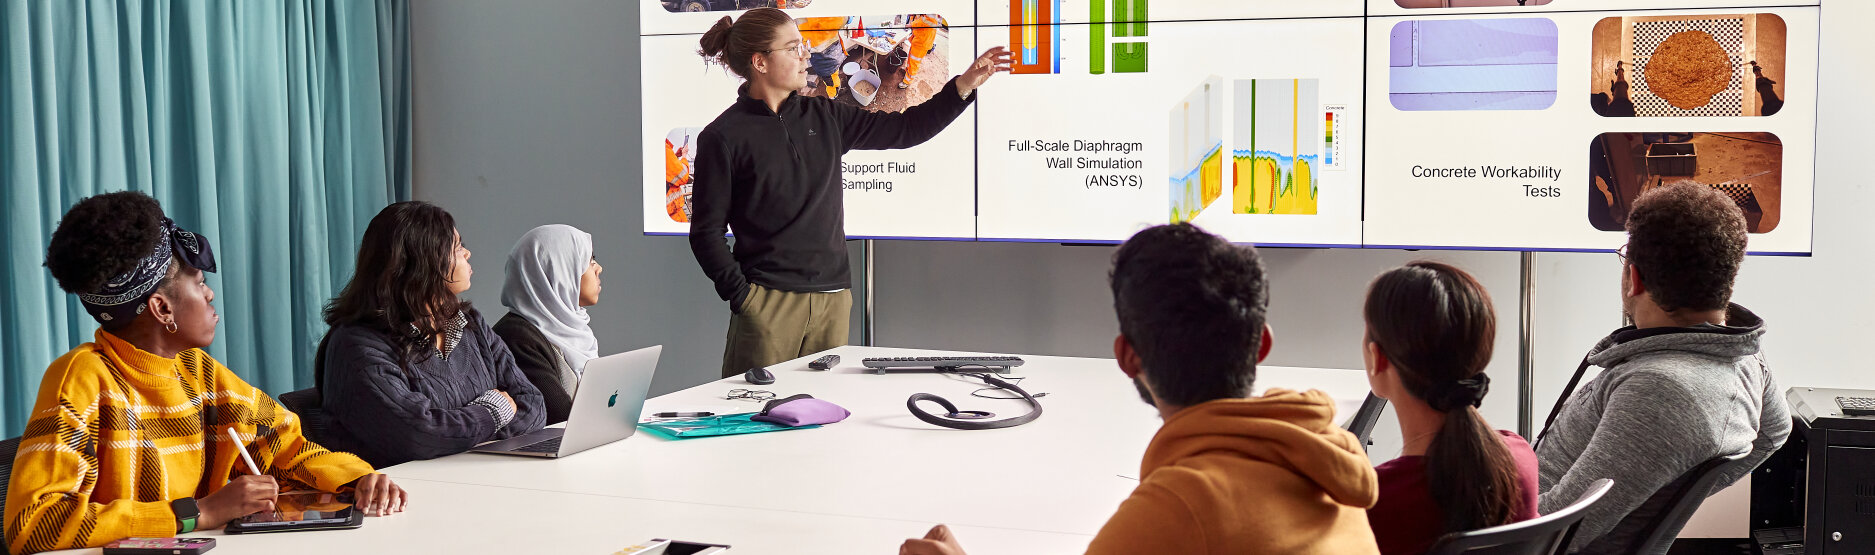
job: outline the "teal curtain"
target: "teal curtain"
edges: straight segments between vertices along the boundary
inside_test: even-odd
[[[208,235],[217,253],[221,273],[209,275],[223,319],[210,353],[242,377],[273,395],[310,385],[312,349],[324,331],[319,309],[351,275],[355,247],[369,219],[385,204],[410,198],[410,93],[408,63],[408,5],[405,0],[7,0],[0,32],[0,170],[6,185],[0,195],[0,249],[0,435],[19,435],[48,364],[92,336],[96,323],[43,269],[44,249],[62,213],[80,198],[126,188],[152,194],[181,226]]]

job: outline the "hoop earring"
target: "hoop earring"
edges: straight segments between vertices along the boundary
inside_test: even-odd
[[[172,320],[165,322],[164,329],[169,333],[174,334],[178,332],[178,326],[174,320]]]

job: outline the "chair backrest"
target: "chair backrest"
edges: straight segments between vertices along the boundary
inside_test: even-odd
[[[1589,489],[1572,503],[1553,513],[1521,522],[1466,532],[1453,532],[1442,537],[1427,551],[1428,555],[1550,555],[1560,553],[1568,546],[1588,509],[1598,503],[1613,486],[1613,480],[1603,478],[1591,483]]]
[[[317,387],[293,391],[279,395],[278,401],[284,408],[303,417],[309,412],[318,410],[322,407]]]
[[[315,387],[294,391],[279,395],[278,400],[281,406],[297,415],[300,419],[302,435],[317,444],[326,439],[325,433],[330,427],[330,420],[323,412],[319,390]]]
[[[327,332],[323,335],[316,349],[313,364],[315,379],[310,390],[317,401],[322,405],[323,397],[319,390],[323,385],[324,366],[328,343],[331,335],[331,331],[329,327]],[[284,405],[284,397],[282,400]]]
[[[1723,475],[1723,468],[1746,457],[1748,453],[1716,457],[1696,466],[1654,495],[1665,496],[1665,508],[1650,519],[1636,522],[1622,521],[1609,533],[1613,537],[1633,537],[1638,542],[1622,553],[1665,553],[1691,516],[1703,502],[1719,486],[1718,481]]]
[[[314,383],[311,387],[279,395],[278,400],[283,407],[299,416],[301,421],[302,434],[315,443],[320,443],[331,422],[323,412],[323,395],[321,389],[323,382],[325,357],[331,333],[329,328],[321,339],[316,349],[313,361],[314,375]]]
[[[21,438],[15,437],[0,441],[0,504],[3,504],[8,492],[10,481],[11,471]],[[4,537],[4,527],[0,527],[0,555],[6,555],[10,553],[8,543]]]
[[[1357,437],[1363,446],[1372,444],[1372,432],[1389,401],[1370,392],[1354,415],[1349,421],[1347,429]]]

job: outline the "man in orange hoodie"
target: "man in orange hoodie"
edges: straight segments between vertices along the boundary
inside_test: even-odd
[[[1254,248],[1233,245],[1188,223],[1152,227],[1131,237],[1115,254],[1110,277],[1121,334],[1113,346],[1121,372],[1134,381],[1144,400],[1158,408],[1165,422],[1148,446],[1141,467],[1142,482],[1092,540],[1089,555],[1286,553],[1356,554],[1379,553],[1364,512],[1377,501],[1376,476],[1356,438],[1335,424],[1333,402],[1325,393],[1271,390],[1259,397],[1250,397],[1256,364],[1269,354],[1273,335],[1264,320],[1269,296],[1262,265]],[[940,524],[922,539],[906,540],[900,555],[961,555],[964,550],[946,527]]]

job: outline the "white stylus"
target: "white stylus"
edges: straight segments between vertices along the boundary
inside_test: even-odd
[[[252,474],[258,476],[262,474],[255,463],[253,459],[247,451],[240,437],[232,426],[226,429],[226,431],[236,447],[246,465]]]

